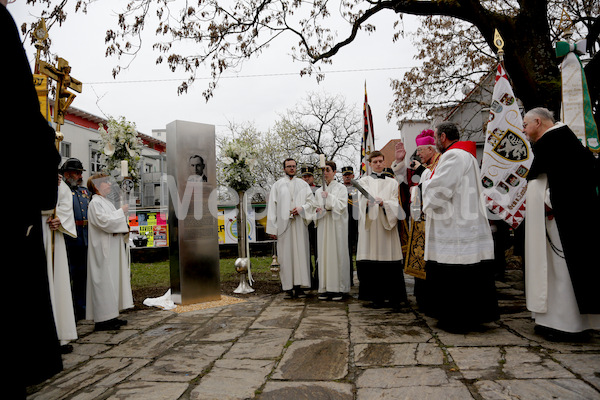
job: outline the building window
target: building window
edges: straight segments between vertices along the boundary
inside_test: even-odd
[[[69,142],[65,142],[64,140],[60,142],[60,155],[64,158],[70,158],[71,156],[71,143]]]
[[[101,152],[97,150],[92,149],[91,151],[90,162],[90,168],[91,174],[94,174],[102,171],[103,167],[101,160]]]

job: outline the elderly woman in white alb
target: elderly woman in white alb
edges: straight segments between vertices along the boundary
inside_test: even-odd
[[[316,191],[315,198],[317,205],[317,217],[316,221],[318,250],[319,300],[330,299],[336,301],[342,300],[344,295],[347,295],[350,290],[350,262],[348,250],[348,191],[343,184],[335,180],[336,164],[332,161],[327,161],[323,171],[324,185]]]
[[[108,174],[96,174],[88,179],[88,188],[93,195],[88,208],[88,243],[88,274],[86,312],[86,318],[95,320],[95,330],[113,330],[125,325],[126,321],[118,318],[120,310],[134,307],[130,278],[129,230],[127,213],[128,209],[127,204],[117,209],[106,196],[111,192],[111,184]]]

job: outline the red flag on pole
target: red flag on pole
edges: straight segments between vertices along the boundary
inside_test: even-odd
[[[368,161],[368,157],[370,153],[374,150],[374,134],[372,116],[370,107],[368,104],[366,84],[365,82],[365,95],[363,112],[364,124],[364,130],[362,139],[361,144],[361,166],[360,177],[370,175],[371,171]]]

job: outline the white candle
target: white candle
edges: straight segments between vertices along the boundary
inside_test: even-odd
[[[122,161],[121,162],[121,173],[122,177],[126,177],[129,175],[128,170],[128,161],[124,160]]]
[[[324,154],[320,154],[319,157],[320,157],[320,161],[319,162],[320,168],[325,168],[325,156]]]

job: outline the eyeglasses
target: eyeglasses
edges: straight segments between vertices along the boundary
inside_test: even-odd
[[[523,129],[525,129],[529,124],[528,122],[523,121]],[[535,118],[532,122],[538,121],[537,117],[536,120]]]

